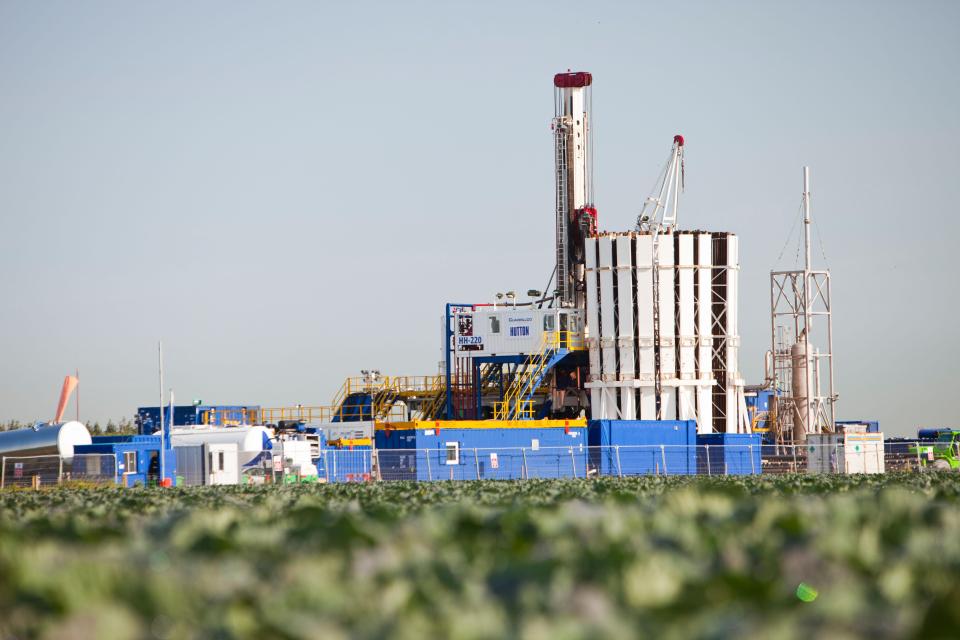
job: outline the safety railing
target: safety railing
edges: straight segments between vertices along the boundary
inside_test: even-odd
[[[555,331],[546,334],[549,338],[551,345],[554,349],[563,349],[571,351],[577,351],[586,349],[586,342],[582,332],[566,331]]]
[[[493,403],[494,417],[495,420],[534,419],[535,415],[534,406],[534,402],[531,398],[524,400],[515,400],[512,404],[507,401]]]
[[[503,401],[495,404],[494,409],[495,416],[505,420],[520,419],[533,416],[532,405],[528,405],[530,397],[539,387],[546,372],[546,368],[554,354],[561,350],[570,351],[584,348],[583,334],[579,332],[563,331],[545,332],[538,351],[530,357],[527,364],[514,379],[504,395]]]
[[[239,409],[212,409],[201,411],[200,424],[207,426],[237,426],[255,424],[260,424],[260,418],[258,409],[254,408],[243,408]]]
[[[404,406],[395,403],[382,412],[372,403],[359,403],[357,404],[343,404],[335,406],[302,406],[262,408],[260,412],[260,424],[277,424],[281,421],[302,421],[306,423],[368,421],[374,420],[375,412],[382,413],[376,419],[388,421],[403,421],[409,418]]]
[[[374,393],[390,390],[404,396],[420,393],[431,393],[440,390],[444,384],[444,376],[436,375],[412,376],[379,376],[375,378],[363,376],[347,377],[335,395],[331,405],[336,406],[341,404],[346,398],[355,393]]]

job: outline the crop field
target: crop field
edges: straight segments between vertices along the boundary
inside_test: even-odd
[[[631,638],[752,637],[756,638],[863,637],[957,637],[960,626],[960,473],[876,476],[690,477],[504,482],[463,482],[166,489],[69,488],[0,492],[0,638],[411,638]]]

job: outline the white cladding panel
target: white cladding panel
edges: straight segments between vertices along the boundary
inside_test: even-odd
[[[673,420],[677,418],[676,401],[676,387],[671,385],[676,377],[675,316],[674,282],[675,270],[673,235],[661,235],[658,240],[657,248],[659,267],[659,333],[661,394],[660,419]]]
[[[585,270],[587,325],[585,329],[589,354],[589,365],[588,384],[600,380],[601,364],[599,326],[598,287],[597,258],[597,238],[586,238],[585,243]],[[591,418],[597,419],[601,417],[599,412],[601,404],[601,390],[597,388],[591,388]]]
[[[652,265],[653,261],[652,236],[647,233],[636,237],[636,259],[635,263],[637,286],[636,296],[637,302],[637,335],[639,359],[638,366],[638,380],[640,384],[640,403],[638,419],[649,420],[656,419],[655,372],[653,307],[653,286]]]
[[[616,300],[613,289],[613,262],[612,249],[613,245],[611,236],[601,236],[598,240],[598,266],[600,313],[601,384],[610,385],[616,381]],[[620,419],[616,387],[605,386],[601,388],[600,401],[600,418]]]
[[[698,364],[697,373],[700,384],[697,389],[698,433],[713,433],[713,415],[712,384],[713,378],[712,355],[711,318],[712,239],[710,233],[699,233],[697,237],[697,304]]]
[[[633,249],[630,235],[619,235],[616,240],[616,267],[618,306],[618,336],[619,364],[618,381],[631,384],[636,377],[634,349],[635,345],[634,326]],[[621,413],[627,420],[636,417],[636,391],[632,385],[620,387],[620,407]]]
[[[742,386],[738,366],[738,349],[739,341],[737,317],[738,251],[737,237],[731,234],[727,236],[727,256],[726,265],[727,269],[726,308],[726,364],[727,368],[726,403],[726,432],[733,433],[744,431],[741,427],[739,416],[739,391]]]
[[[694,274],[694,235],[685,233],[677,236],[678,253],[677,257],[679,288],[678,314],[679,332],[679,371],[680,385],[678,388],[679,420],[696,420],[695,377],[696,337],[694,317],[695,305]]]
[[[601,381],[606,382],[614,382],[616,378],[616,323],[615,319],[616,311],[616,303],[613,286],[612,239],[609,235],[598,238],[599,251],[598,263],[600,290],[600,319],[601,331],[600,335],[601,349]]]

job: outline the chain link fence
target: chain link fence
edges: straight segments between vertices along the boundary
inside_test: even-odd
[[[0,460],[0,488],[11,487],[27,487],[38,488],[74,482],[101,484],[117,483],[119,479],[115,455],[110,454],[83,454],[74,456],[70,459],[64,459],[56,455],[4,457]]]
[[[872,473],[947,470],[960,471],[960,443],[941,443],[926,441],[881,442],[855,444],[811,442],[802,445],[734,444],[692,445],[651,445],[469,448],[449,445],[434,449],[375,449],[367,447],[322,450],[317,459],[296,463],[266,450],[233,474],[220,474],[192,467],[178,454],[177,485],[331,483],[389,481],[492,480],[611,477],[651,475],[694,475],[711,476],[804,473]],[[115,456],[108,454],[83,454],[66,461],[57,456],[2,457],[0,487],[53,487],[67,482],[120,483]]]

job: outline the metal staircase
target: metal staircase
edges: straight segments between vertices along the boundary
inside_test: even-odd
[[[515,378],[505,394],[502,402],[495,403],[494,408],[495,419],[504,420],[529,419],[533,417],[533,396],[553,367],[570,352],[569,338],[560,334],[567,332],[550,332],[545,335],[540,348],[536,354],[531,356],[526,365]]]

